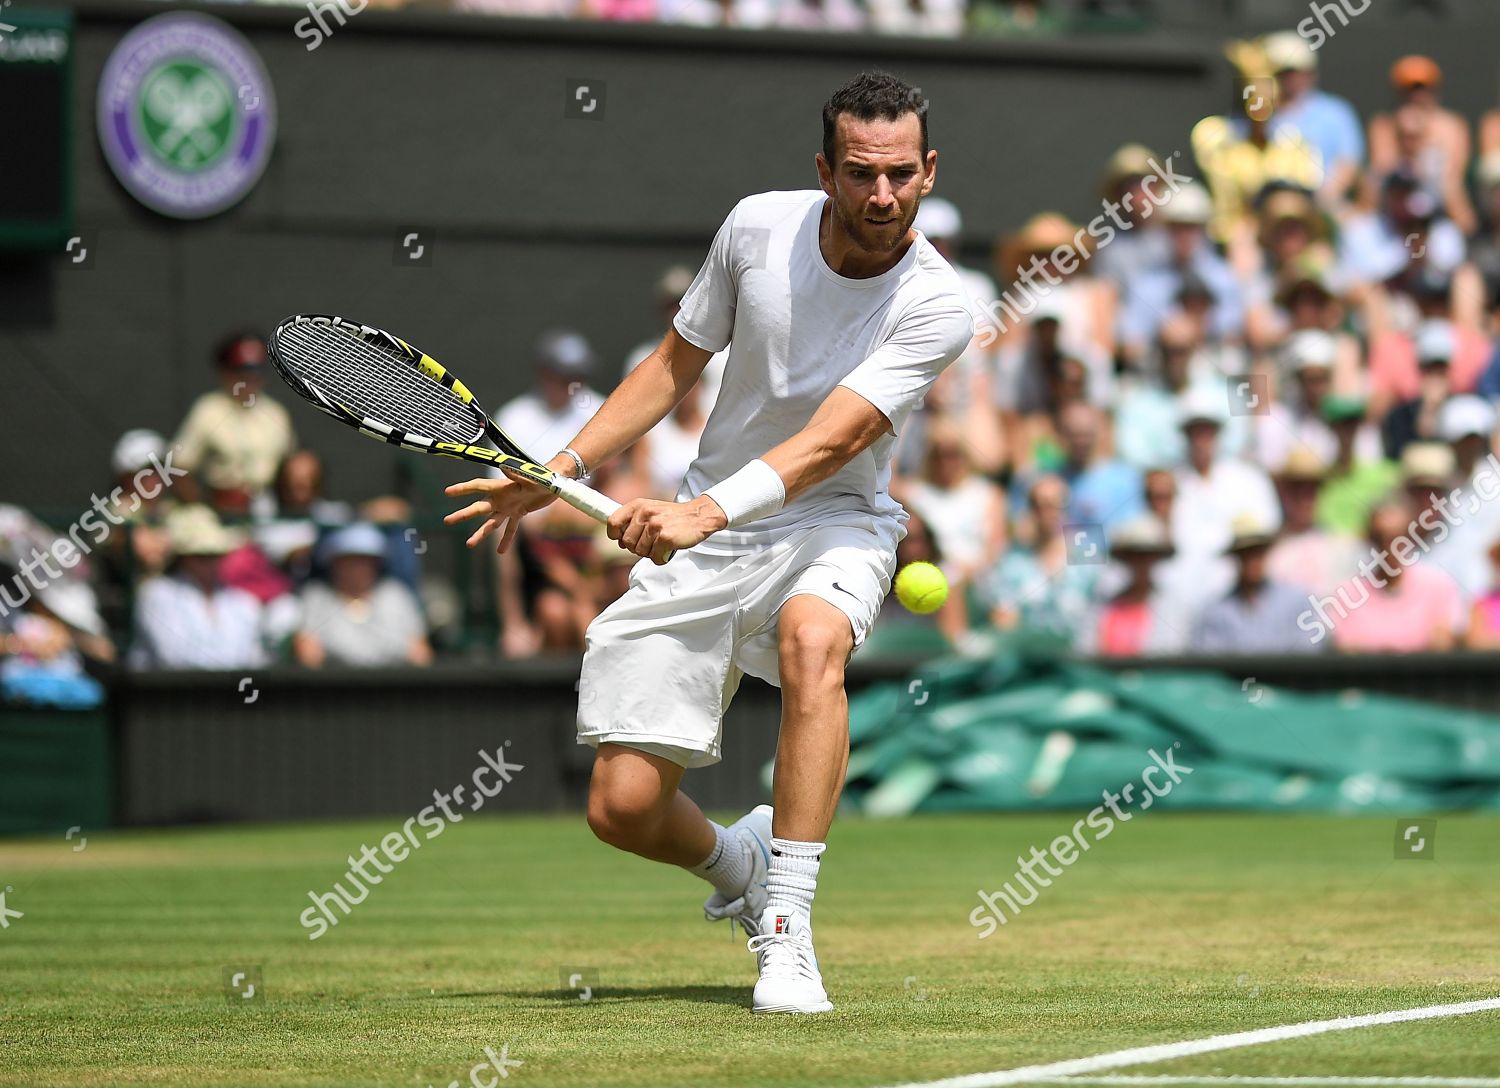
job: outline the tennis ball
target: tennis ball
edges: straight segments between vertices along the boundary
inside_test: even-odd
[[[901,603],[910,611],[921,614],[931,613],[942,607],[948,597],[949,587],[947,579],[939,568],[932,563],[921,561],[908,564],[898,572],[895,581],[896,594]]]

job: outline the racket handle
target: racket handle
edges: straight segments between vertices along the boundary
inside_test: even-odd
[[[619,509],[621,504],[579,481],[554,473],[550,488],[561,498],[577,509],[602,523],[606,522]],[[669,561],[674,553],[672,549],[664,549],[652,558],[660,564]]]

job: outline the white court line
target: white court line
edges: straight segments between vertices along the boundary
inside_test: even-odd
[[[1233,1075],[1229,1076],[1155,1076],[1107,1075],[1096,1077],[1062,1077],[1044,1078],[1043,1083],[1112,1086],[1155,1086],[1213,1084],[1282,1086],[1337,1086],[1381,1088],[1500,1088],[1500,1078],[1455,1078],[1424,1076],[1394,1077],[1328,1076],[1292,1076],[1286,1077]]]
[[[1464,1015],[1500,1009],[1500,997],[1480,1000],[1285,1025],[1174,1043],[1134,1048],[1072,1060],[900,1085],[894,1088],[1001,1088],[1005,1086],[1054,1080],[1074,1074],[1086,1074],[1136,1065],[1153,1064],[1183,1057],[1371,1026]]]

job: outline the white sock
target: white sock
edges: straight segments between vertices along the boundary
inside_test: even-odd
[[[697,865],[689,867],[689,871],[712,883],[720,894],[732,901],[744,893],[752,871],[752,860],[748,846],[736,835],[731,835],[722,825],[709,821],[716,834],[716,844],[705,859]]]
[[[827,845],[819,842],[807,842],[773,837],[768,877],[768,909],[793,910],[809,920],[820,864],[820,858]]]

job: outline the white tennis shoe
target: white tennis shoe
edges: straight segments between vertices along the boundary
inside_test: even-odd
[[[760,918],[768,900],[767,878],[771,847],[773,808],[760,804],[725,830],[747,844],[752,860],[752,871],[746,888],[740,897],[730,900],[716,890],[704,903],[704,915],[710,922],[731,919],[739,924],[750,937],[760,934]]]
[[[757,1013],[814,1013],[831,1011],[833,1007],[823,986],[813,945],[809,921],[805,915],[778,907],[768,907],[763,915],[761,932],[746,943],[749,950],[758,954],[759,978],[754,990],[752,1012]]]

